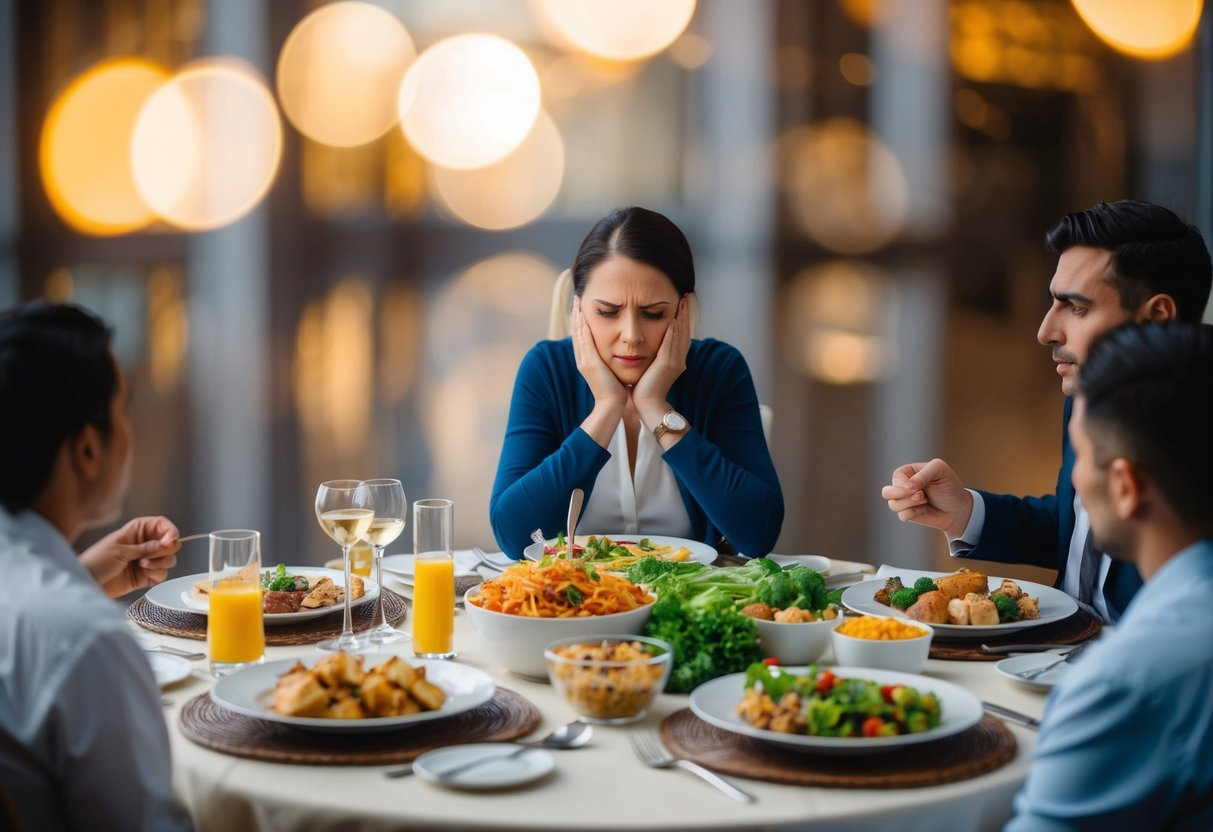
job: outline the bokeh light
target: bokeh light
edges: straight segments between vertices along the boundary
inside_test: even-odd
[[[435,167],[432,174],[435,192],[447,209],[465,223],[482,229],[499,230],[518,227],[534,220],[550,207],[557,195],[563,180],[565,155],[561,136],[550,117],[542,110],[532,131],[516,151],[494,165],[472,170],[458,170]]]
[[[398,111],[404,134],[413,147],[430,162],[447,168],[470,169],[494,164],[517,149],[533,128],[540,106],[540,87],[537,72],[523,51],[502,37],[470,33],[445,39],[425,50],[409,68],[399,91]]]
[[[264,197],[278,169],[282,150],[282,128],[273,99],[264,83],[248,65],[229,59],[204,59],[187,66],[150,96],[136,119],[131,151],[134,176],[140,194],[161,218],[186,230],[208,230],[230,223],[247,213]]]
[[[411,36],[399,20],[383,9],[365,2],[339,2],[319,8],[303,19],[286,39],[278,60],[277,90],[285,115],[300,132],[318,142],[341,147],[363,145],[386,133],[398,121],[397,96],[405,72],[417,54]]]
[[[1134,57],[1157,60],[1172,56],[1186,48],[1194,36],[1202,14],[1203,0],[1157,0],[1147,3],[1136,0],[1071,0],[1075,10],[1096,35],[1117,50]]]
[[[908,187],[899,163],[893,153],[864,124],[849,118],[832,118],[807,127],[793,129],[777,139],[776,152],[781,160],[780,168],[789,171],[782,181],[793,216],[806,233],[824,247],[844,254],[856,254],[874,251],[894,240],[904,226],[908,210]]]
[[[535,0],[530,5],[533,15],[542,20],[540,30],[555,29],[564,40],[587,53],[614,61],[631,61],[648,57],[668,47],[685,31],[695,11],[696,0],[612,0],[606,3],[599,0]]]
[[[895,318],[896,292],[886,274],[872,264],[848,260],[837,260],[809,267],[796,275],[790,284],[786,322],[787,353],[797,359],[804,374],[825,383],[843,385],[871,382],[889,374],[893,368],[893,360],[887,345],[892,342],[889,330]]]
[[[131,163],[131,140],[137,113],[154,91],[170,77],[168,72],[157,65],[135,57],[103,61],[74,80],[52,104],[45,121],[39,149],[39,163],[43,183],[50,202],[57,214],[74,229],[91,235],[106,236],[127,233],[143,228],[156,217],[137,189]]]

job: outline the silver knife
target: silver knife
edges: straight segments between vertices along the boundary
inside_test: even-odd
[[[580,515],[584,499],[584,491],[580,488],[574,488],[571,495],[568,513],[567,526],[567,545],[568,557],[572,558],[574,554],[575,529]]]
[[[1074,650],[1079,645],[1073,644],[1049,643],[1037,643],[1035,644],[1019,644],[997,645],[982,644],[980,648],[983,653],[992,654],[1027,653],[1045,652],[1055,650]]]
[[[1038,730],[1040,726],[1040,721],[1028,715],[984,700],[982,704],[985,710],[1001,718],[1015,722],[1033,730]]]

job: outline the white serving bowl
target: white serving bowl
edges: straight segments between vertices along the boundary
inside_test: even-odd
[[[864,667],[911,673],[921,672],[928,658],[933,631],[929,626],[908,620],[895,618],[889,620],[920,631],[920,635],[912,638],[883,640],[857,637],[847,635],[836,628],[830,632],[836,665]],[[885,618],[878,616],[864,616],[863,618]]]
[[[806,665],[820,659],[830,644],[830,633],[844,619],[840,612],[835,618],[810,622],[782,622],[753,619],[760,635],[760,645],[765,654],[776,659],[783,665]]]
[[[547,681],[548,675],[544,652],[548,645],[565,638],[588,636],[619,636],[642,633],[652,608],[652,602],[636,609],[613,614],[572,618],[535,618],[486,610],[476,606],[470,599],[479,592],[480,584],[466,591],[464,609],[479,639],[498,662],[512,673],[534,680]]]

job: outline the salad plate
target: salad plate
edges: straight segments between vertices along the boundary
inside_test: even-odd
[[[922,675],[855,667],[831,667],[831,672],[840,677],[870,680],[882,685],[896,684],[914,687],[921,693],[934,693],[940,701],[941,724],[925,732],[883,737],[827,737],[785,733],[756,728],[743,720],[736,712],[736,705],[742,701],[745,691],[746,673],[738,673],[714,679],[696,688],[690,695],[690,708],[699,718],[721,729],[799,752],[839,756],[878,753],[932,741],[957,734],[973,726],[982,719],[983,709],[980,700],[967,690],[955,684]]]
[[[170,610],[204,615],[208,615],[209,605],[207,599],[194,597],[192,589],[199,580],[207,580],[209,576],[204,573],[171,579],[149,589],[144,597],[149,602]],[[265,626],[288,625],[342,611],[344,604],[339,603],[314,609],[305,609],[292,613],[263,614]],[[344,571],[316,567],[298,566],[286,566],[288,574],[331,578],[336,585],[344,586]],[[362,597],[352,600],[351,607],[357,607],[373,601],[379,595],[379,587],[372,579],[363,578],[365,591]]]
[[[617,543],[637,543],[645,537],[657,546],[669,546],[676,550],[682,546],[690,550],[689,561],[711,564],[716,560],[718,553],[716,549],[704,543],[682,538],[658,535],[617,533],[592,535],[576,535],[576,546],[583,546],[591,536],[600,538],[604,536]],[[544,556],[544,548],[537,543],[533,543],[524,549],[524,557],[529,560],[538,561]],[[555,546],[556,538],[546,540],[546,546]]]
[[[525,784],[541,778],[555,769],[555,760],[552,752],[541,748],[530,748],[519,753],[523,746],[513,743],[472,743],[434,749],[421,754],[413,763],[413,772],[423,779],[448,787],[469,790],[492,790]],[[499,757],[501,761],[490,760],[453,776],[445,776],[444,772],[458,768],[482,757]]]
[[[1059,660],[1064,656],[1054,652],[1037,653],[1016,655],[1000,661],[993,666],[999,674],[1020,685],[1033,690],[1047,692],[1063,679],[1073,665]],[[1050,669],[1031,679],[1024,679],[1014,674],[1043,668],[1050,665]]]
[[[413,667],[425,667],[425,679],[443,690],[447,698],[440,709],[401,716],[355,719],[338,719],[289,716],[274,712],[271,707],[278,678],[296,664],[297,659],[287,659],[246,667],[220,679],[211,690],[211,697],[217,704],[250,717],[311,730],[334,733],[364,733],[398,729],[463,713],[488,701],[495,693],[495,683],[485,672],[471,666],[438,660],[408,660]],[[367,670],[392,657],[387,653],[365,654]],[[325,657],[317,655],[304,663],[310,666]]]
[[[1015,580],[1019,587],[1039,602],[1039,617],[1035,619],[1024,619],[992,625],[963,625],[921,622],[934,629],[936,639],[967,640],[981,640],[1033,628],[1063,620],[1077,612],[1078,606],[1074,599],[1061,590],[1029,581]],[[903,583],[909,587],[920,576],[941,577],[951,573],[881,568],[878,578],[851,585],[842,594],[841,601],[845,607],[859,613],[907,619],[905,612],[892,606],[882,604],[874,599],[874,594],[885,585],[886,578],[895,575],[901,577]],[[1002,577],[988,576],[988,582],[990,591],[996,590],[1002,583]]]

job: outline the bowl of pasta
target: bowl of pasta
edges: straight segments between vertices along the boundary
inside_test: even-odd
[[[641,635],[568,637],[549,645],[545,651],[548,674],[552,685],[583,721],[611,725],[627,724],[643,719],[652,701],[664,688],[672,666],[673,647],[665,641]]]
[[[648,592],[622,576],[603,571],[574,559],[554,561],[547,565],[531,562],[521,562],[508,568],[500,575],[469,589],[465,596],[466,614],[478,638],[501,665],[514,674],[533,680],[548,681],[548,673],[544,653],[549,644],[562,639],[587,636],[606,637],[641,633],[649,616],[654,599]]]

